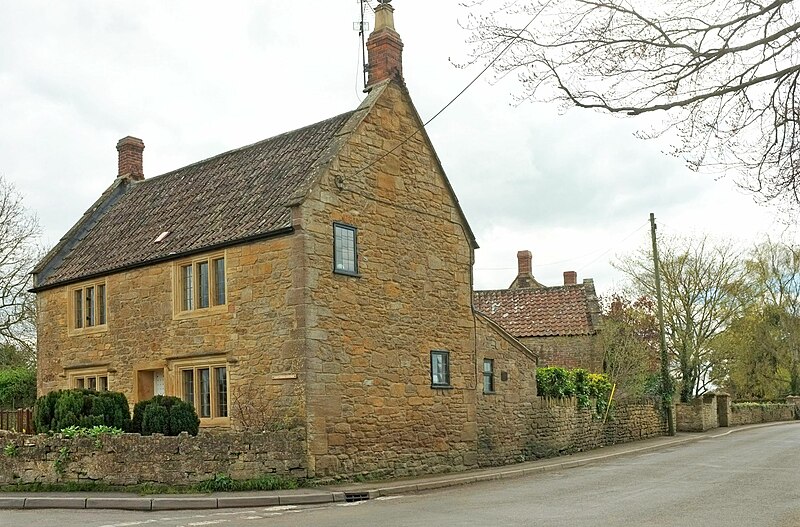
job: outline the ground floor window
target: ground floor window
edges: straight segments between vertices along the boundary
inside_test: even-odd
[[[186,402],[193,406],[201,419],[228,417],[228,388],[227,367],[223,365],[201,365],[203,366],[181,367],[179,373],[180,397]]]
[[[431,351],[431,383],[432,387],[450,387],[450,375],[449,352],[440,350]]]
[[[81,372],[69,373],[69,384],[70,388],[76,388],[93,390],[98,391],[108,391],[109,387],[107,371],[96,371],[92,372],[85,371]]]

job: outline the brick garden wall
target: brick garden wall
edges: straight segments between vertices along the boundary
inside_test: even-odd
[[[305,433],[303,428],[266,433],[232,432],[203,432],[195,437],[184,435],[176,437],[155,436],[145,437],[135,434],[103,437],[98,445],[93,438],[63,439],[57,436],[40,435],[32,436],[0,431],[0,448],[4,449],[10,444],[15,445],[13,455],[0,452],[0,486],[19,483],[90,482],[101,482],[112,485],[127,485],[146,482],[171,485],[188,485],[213,478],[215,474],[226,474],[235,479],[250,479],[269,474],[303,477],[307,475],[305,456]]]

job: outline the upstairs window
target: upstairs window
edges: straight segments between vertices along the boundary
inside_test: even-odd
[[[73,330],[85,330],[95,328],[105,328],[107,321],[107,305],[106,284],[104,281],[85,285],[71,289],[71,325]]]
[[[339,274],[358,275],[357,240],[357,230],[355,227],[339,223],[334,223],[334,272]]]
[[[188,312],[206,309],[212,307],[226,305],[225,259],[223,255],[214,255],[208,257],[198,258],[178,264],[176,281],[178,285],[177,304],[180,312]]]
[[[439,350],[431,351],[431,384],[433,388],[450,387],[450,375],[449,352]]]

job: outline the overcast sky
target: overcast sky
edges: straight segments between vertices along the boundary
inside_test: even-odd
[[[360,41],[352,24],[360,17],[358,0],[289,2],[273,0],[256,2],[71,0],[67,2],[0,0],[0,174],[17,187],[29,208],[39,216],[46,246],[53,246],[116,177],[116,141],[129,134],[145,140],[144,173],[149,178],[189,163],[348,111],[363,98],[359,60]],[[475,284],[478,289],[508,287],[516,274],[516,251],[526,249],[533,253],[534,275],[546,285],[560,285],[563,270],[577,270],[580,279],[593,277],[600,293],[620,287],[622,279],[608,261],[648,241],[648,213],[655,212],[661,234],[706,233],[747,245],[768,231],[776,237],[784,228],[771,213],[735,188],[731,180],[690,172],[680,161],[661,154],[665,146],[632,137],[641,123],[573,109],[560,116],[556,107],[530,103],[512,105],[517,86],[513,74],[495,83],[488,74],[427,129],[481,247],[476,253]],[[451,65],[468,59],[467,32],[458,25],[467,16],[456,0],[394,0],[396,26],[404,42],[404,72],[409,91],[423,120],[431,117],[480,71],[477,67],[460,69]]]

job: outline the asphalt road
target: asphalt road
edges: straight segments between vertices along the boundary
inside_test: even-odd
[[[84,510],[0,511],[0,527],[103,527],[296,526],[380,526],[509,526],[516,525],[569,526],[763,526],[800,527],[800,426],[794,424],[753,429],[646,454],[620,458],[560,472],[552,472],[524,478],[489,482],[425,493],[378,499],[354,504],[213,511],[185,511],[170,513]]]

